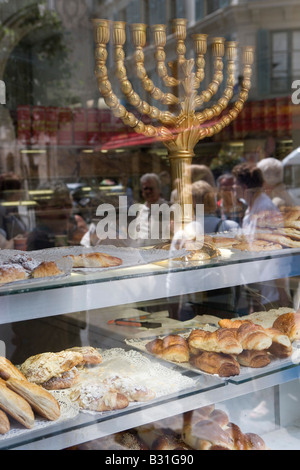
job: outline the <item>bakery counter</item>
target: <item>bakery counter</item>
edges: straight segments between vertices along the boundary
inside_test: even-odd
[[[299,275],[300,253],[298,249],[286,249],[268,253],[239,253],[228,250],[220,257],[203,261],[187,262],[173,259],[150,262],[150,257],[136,265],[118,268],[98,269],[91,271],[71,271],[57,278],[19,281],[0,287],[0,294],[1,324],[18,321],[89,310],[101,307],[108,307],[177,296],[197,292],[277,279]]]
[[[0,440],[0,449],[19,450],[59,450],[104,437],[119,432],[165,419],[221,401],[229,401],[235,412],[240,399],[252,393],[264,396],[266,390],[279,384],[286,384],[291,381],[299,379],[300,372],[299,367],[291,367],[280,370],[275,373],[263,375],[250,382],[237,384],[211,379],[200,389],[196,388],[187,389],[182,392],[163,397],[146,404],[137,404],[123,411],[94,414],[80,413],[72,417],[72,412],[68,411],[69,415],[63,422],[40,427],[39,429],[25,430],[18,435],[18,429],[15,435]],[[273,432],[278,431],[278,425]]]

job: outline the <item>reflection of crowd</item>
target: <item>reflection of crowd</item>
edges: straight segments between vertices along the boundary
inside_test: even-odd
[[[204,232],[209,233],[247,228],[247,231],[254,230],[250,223],[253,214],[267,210],[278,211],[281,206],[292,205],[292,200],[284,186],[282,162],[273,158],[265,158],[256,165],[245,163],[240,164],[233,168],[232,172],[223,174],[216,179],[210,169],[205,165],[191,165],[191,188],[183,188],[191,191],[193,204],[204,204]],[[28,249],[32,249],[53,246],[58,242],[54,241],[64,236],[65,244],[81,244],[84,235],[84,244],[98,244],[102,242],[94,235],[89,242],[87,235],[92,225],[91,221],[96,219],[97,204],[110,202],[108,198],[105,202],[101,198],[103,192],[99,191],[90,196],[88,203],[94,213],[90,217],[90,211],[82,211],[82,217],[78,212],[78,203],[74,201],[67,186],[59,182],[40,187],[41,197],[36,199],[35,216],[35,226],[33,230],[26,222],[20,213],[18,203],[22,198],[23,191],[20,178],[12,174],[0,175],[0,195],[2,202],[0,206],[0,241],[2,248],[8,246],[13,247],[13,240],[20,235],[27,237]],[[134,203],[139,205],[136,213],[139,225],[137,232],[142,240],[146,239],[148,234],[143,232],[152,225],[149,221],[153,218],[152,209],[154,204],[173,204],[179,201],[178,195],[179,187],[176,181],[171,185],[170,175],[166,170],[158,175],[154,173],[146,173],[140,177],[140,197],[135,196],[128,182],[128,178],[123,172],[120,176],[119,186],[128,200],[128,209]],[[89,218],[84,216],[89,212]],[[48,240],[41,241],[43,237]]]
[[[77,245],[90,246],[106,244],[140,247],[160,243],[164,237],[161,225],[161,212],[154,211],[155,206],[167,205],[170,209],[179,199],[180,186],[174,180],[172,188],[170,174],[164,170],[158,175],[154,173],[147,173],[141,176],[139,192],[130,187],[128,174],[122,173],[118,182],[121,194],[127,196],[127,210],[134,206],[136,211],[135,230],[136,239],[130,239],[128,226],[132,221],[132,216],[126,219],[127,226],[116,226],[117,231],[114,238],[99,239],[96,228],[97,222],[96,211],[98,204],[110,202],[109,197],[105,202],[102,198],[103,191],[93,193],[80,216],[78,202],[74,200],[67,186],[60,182],[40,187],[42,197],[36,199],[34,227],[29,226],[20,211],[17,202],[24,196],[21,181],[16,175],[10,174],[0,176],[0,192],[2,203],[0,207],[0,248],[13,248],[16,240],[19,236],[26,237],[27,249],[32,250],[64,245]],[[215,178],[211,170],[205,165],[191,165],[191,187],[182,189],[190,191],[195,213],[196,205],[201,204],[204,209],[202,223],[203,233],[232,232],[250,235],[256,231],[253,215],[266,211],[278,212],[282,206],[292,205],[292,200],[284,187],[282,162],[273,158],[265,158],[257,164],[243,163],[236,166],[232,170]],[[150,233],[152,226],[158,226],[157,237],[153,240]],[[272,301],[284,298],[281,291],[280,295],[272,296]],[[267,304],[271,297],[266,296]],[[170,219],[170,231],[173,223]],[[169,235],[172,239],[172,230]],[[85,218],[86,213],[89,217]]]

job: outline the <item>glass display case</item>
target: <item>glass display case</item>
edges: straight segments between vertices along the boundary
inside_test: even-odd
[[[111,436],[133,429],[139,429],[141,439],[148,440],[158,436],[160,431],[173,423],[178,434],[180,425],[184,429],[183,419],[189,412],[211,405],[226,412],[231,420],[246,433],[258,433],[270,449],[299,448],[297,431],[299,420],[297,413],[299,396],[299,356],[296,341],[293,345],[293,354],[283,359],[274,358],[267,366],[258,368],[241,367],[239,375],[224,377],[196,370],[188,364],[165,360],[146,350],[145,345],[153,339],[170,335],[188,335],[193,329],[217,326],[216,320],[223,318],[239,318],[219,307],[219,316],[208,307],[197,314],[197,296],[200,292],[234,287],[241,284],[266,283],[291,276],[291,285],[296,286],[299,267],[299,251],[294,249],[281,250],[272,254],[242,254],[233,248],[217,259],[200,262],[190,262],[174,260],[151,262],[152,253],[147,253],[139,266],[131,266],[90,273],[72,272],[59,279],[46,282],[39,280],[21,281],[1,290],[1,329],[6,348],[7,358],[15,358],[22,362],[32,353],[47,352],[49,346],[53,352],[76,346],[89,345],[99,349],[103,355],[102,369],[107,364],[117,364],[116,373],[126,374],[133,371],[138,379],[153,386],[157,396],[145,402],[138,401],[121,410],[98,412],[77,411],[67,400],[67,392],[61,396],[62,417],[56,423],[37,420],[36,429],[22,429],[14,423],[10,432],[0,438],[1,449],[60,449],[83,446],[106,449],[108,436],[111,440],[109,448],[122,448]],[[169,304],[178,305],[183,299],[194,306],[193,315],[186,310],[183,318],[171,318]],[[295,310],[288,307],[266,312],[259,318],[266,320],[265,326],[269,327],[278,315]],[[124,256],[124,249],[115,249],[115,253]],[[161,384],[161,373],[164,378]]]
[[[299,93],[300,7],[295,0],[286,0],[283,7],[275,0],[71,0],[9,0],[0,4],[0,449],[202,450],[299,449],[300,271],[300,224],[298,167],[299,131]]]

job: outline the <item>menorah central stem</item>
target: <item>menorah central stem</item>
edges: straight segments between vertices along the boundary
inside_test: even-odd
[[[191,188],[191,166],[194,155],[194,151],[182,150],[178,150],[176,151],[169,151],[169,157],[171,169],[171,176],[178,193],[178,204],[180,205],[182,217],[180,221],[176,221],[174,222],[181,223],[183,231],[186,226],[192,222],[193,218],[193,202]]]

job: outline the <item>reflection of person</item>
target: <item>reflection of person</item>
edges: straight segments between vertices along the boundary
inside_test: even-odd
[[[256,229],[256,220],[253,216],[266,211],[277,212],[279,216],[280,214],[278,209],[272,201],[270,197],[264,192],[263,187],[264,181],[262,172],[255,164],[247,163],[241,163],[233,168],[232,172],[235,178],[234,187],[237,199],[244,198],[248,206],[242,221],[242,228],[248,233],[254,233]]]
[[[282,162],[275,158],[269,157],[270,158],[265,158],[258,162],[257,166],[262,172],[264,180],[264,190],[269,196],[277,207],[286,206],[290,206],[295,205],[292,198],[287,191],[283,181],[283,166]]]
[[[0,206],[0,227],[2,235],[8,240],[11,240],[18,235],[24,234],[27,232],[27,228],[18,211],[18,205],[11,205],[9,204],[21,200],[22,186],[21,179],[15,173],[5,173],[0,176],[0,196],[2,204]]]
[[[154,213],[153,206],[157,207],[163,204],[168,204],[166,200],[161,197],[161,187],[160,180],[157,174],[153,173],[147,173],[141,176],[140,181],[142,195],[144,202],[141,206],[137,217],[136,224],[139,228],[138,244],[141,244],[145,245],[153,243],[151,232],[156,225],[158,232],[158,238],[156,238],[156,243],[161,240],[161,222]]]
[[[192,164],[190,169],[191,171],[191,182],[193,183],[196,181],[201,180],[205,181],[211,185],[212,187],[216,187],[214,176],[212,172],[208,166],[204,165],[196,164]]]
[[[254,216],[265,211],[277,213],[280,218],[280,211],[272,201],[268,195],[264,193],[263,188],[264,181],[262,172],[255,164],[243,163],[233,168],[233,174],[235,177],[235,189],[237,193],[247,201],[248,207],[245,213],[242,225],[243,233],[247,235],[248,239],[255,235],[256,227],[256,218]],[[284,306],[289,307],[291,301],[287,282],[275,280],[266,283],[252,284],[244,287],[241,291],[241,295],[237,302],[237,309],[242,314],[263,309],[276,308]],[[271,278],[270,273],[266,273],[266,278]],[[263,271],[260,275],[264,276]],[[268,269],[268,264],[265,268]]]
[[[38,202],[38,208],[36,213],[37,221],[37,225],[29,234],[27,240],[27,251],[49,248],[62,244],[57,242],[59,236],[64,238],[63,245],[72,244],[79,244],[81,239],[88,229],[85,222],[81,216],[73,215],[73,210],[72,197],[67,187],[63,183],[58,182],[51,184],[47,184],[43,189],[52,191],[49,198],[41,198]]]
[[[230,173],[224,173],[218,177],[216,182],[218,190],[217,195],[217,201],[218,211],[220,216],[224,216],[228,219],[234,220],[240,224],[242,220],[246,206],[244,202],[239,200],[235,200],[233,188],[234,184],[234,176]]]
[[[197,181],[192,184],[192,193],[194,208],[195,208],[197,204],[203,204],[204,208],[204,233],[211,233],[227,231],[233,230],[238,228],[240,226],[235,221],[229,220],[222,218],[217,215],[217,211],[216,192],[214,188],[208,183],[204,181]]]

